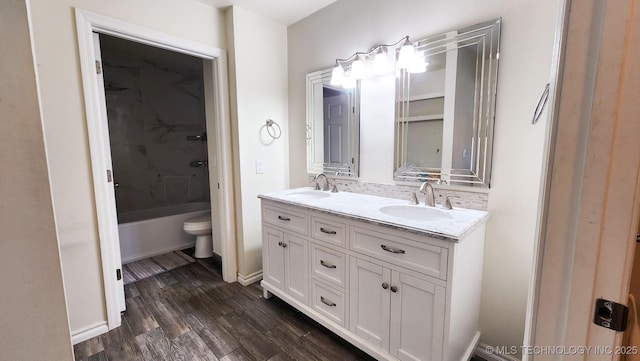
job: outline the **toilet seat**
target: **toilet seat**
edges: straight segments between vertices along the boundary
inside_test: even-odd
[[[197,231],[211,229],[212,227],[211,216],[210,212],[202,215],[195,217],[190,218],[184,221],[184,230],[187,231],[191,230],[192,231]]]

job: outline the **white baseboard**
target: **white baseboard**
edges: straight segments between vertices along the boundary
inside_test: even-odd
[[[468,348],[464,352],[462,360],[469,360],[473,357],[476,352],[476,351],[479,346],[479,340],[481,335],[481,331],[476,331],[476,333],[471,343],[470,343]]]
[[[246,276],[239,273],[237,279],[238,283],[244,286],[247,286],[263,279],[263,274],[262,270],[259,271]]]
[[[480,342],[476,349],[476,355],[488,361],[521,361],[518,358],[508,354],[502,353],[497,352],[497,348]]]
[[[72,332],[72,338],[71,336],[72,344],[74,345],[105,333],[109,331],[106,320],[104,321],[88,327],[83,329]]]

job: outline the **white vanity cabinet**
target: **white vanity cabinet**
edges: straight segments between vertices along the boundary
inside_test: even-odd
[[[427,279],[413,276],[400,270],[392,269],[354,257],[351,263],[351,294],[350,331],[402,360],[442,360],[445,304],[445,287],[432,283]]]
[[[306,230],[307,217],[276,208],[271,207],[266,209],[264,213],[267,217],[263,226],[263,279],[273,286],[281,290],[304,304],[308,303],[309,290],[308,241],[304,238],[304,234],[294,233],[291,229]],[[303,224],[305,228],[295,228]]]
[[[301,206],[263,197],[262,202],[263,230],[263,286],[265,299],[275,295],[379,360],[408,360],[453,361],[466,360],[474,353],[480,334],[478,326],[479,320],[480,288],[484,247],[484,222],[479,222],[459,240],[358,218],[358,215],[333,214],[327,210]]]

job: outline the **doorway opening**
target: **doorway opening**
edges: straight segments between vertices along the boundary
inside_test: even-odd
[[[121,256],[123,264],[194,246],[195,236],[186,234],[182,228],[186,220],[211,213],[216,214],[219,210],[211,207],[210,174],[217,185],[217,168],[215,162],[209,167],[207,144],[215,139],[207,139],[203,66],[204,59],[101,34],[99,40],[107,113]],[[205,246],[219,256],[221,252],[220,235],[214,231],[212,244]],[[219,229],[219,219],[209,216],[213,229]],[[122,271],[126,280],[127,266]]]
[[[107,324],[84,334],[83,338],[89,338],[119,326],[121,322],[120,313],[124,306],[124,290],[121,270],[122,266],[116,205],[116,183],[120,186],[113,167],[109,124],[107,118],[106,91],[124,93],[129,84],[104,84],[102,58],[100,52],[100,37],[111,37],[151,47],[153,52],[163,50],[197,58],[202,64],[203,95],[205,123],[207,142],[202,141],[202,133],[187,135],[191,137],[201,136],[192,143],[200,142],[201,156],[182,165],[192,170],[191,162],[204,162],[206,156],[207,171],[201,171],[200,176],[180,175],[173,177],[160,174],[160,191],[156,193],[146,190],[157,197],[160,192],[164,201],[170,198],[185,200],[200,192],[199,198],[205,199],[208,191],[211,207],[211,219],[214,226],[213,233],[219,240],[223,279],[227,282],[233,282],[237,280],[236,250],[232,183],[231,136],[228,103],[226,52],[217,48],[144,28],[82,10],[76,8],[76,20],[91,157],[94,188],[107,312]],[[169,128],[155,127],[155,132],[160,132]],[[160,158],[173,156],[160,152]],[[125,198],[121,197],[120,204],[126,204]],[[137,152],[141,154],[143,149],[138,147]],[[208,182],[204,181],[207,172]],[[151,128],[149,134],[155,134]]]

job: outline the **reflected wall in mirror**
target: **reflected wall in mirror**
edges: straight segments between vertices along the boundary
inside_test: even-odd
[[[489,187],[490,183],[496,89],[499,52],[500,18],[467,28],[427,38],[414,43],[416,55],[427,62],[427,71],[413,73],[411,68],[401,70],[396,84],[396,102],[394,180],[402,181],[417,181],[436,180],[442,183],[472,186]]]
[[[332,68],[308,74],[306,78],[307,86],[307,121],[306,125],[307,151],[307,167],[308,173],[315,174],[322,172],[326,174],[354,178],[358,177],[359,141],[359,81],[355,88],[350,89],[330,86]]]

